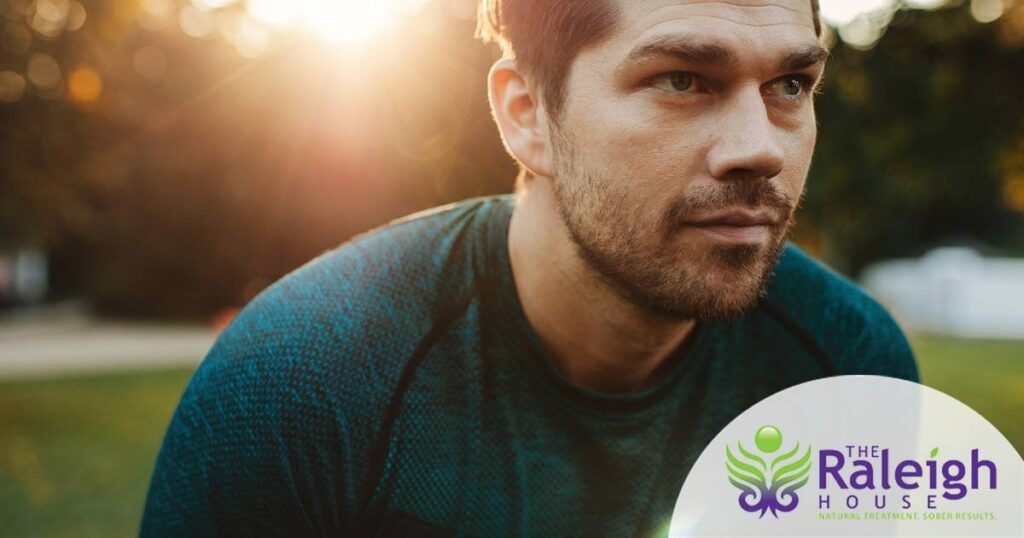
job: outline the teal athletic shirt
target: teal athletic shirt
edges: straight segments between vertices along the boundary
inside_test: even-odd
[[[516,293],[507,251],[507,234],[514,201],[507,195],[470,200],[409,217],[362,236],[294,271],[257,297],[223,333],[189,383],[170,424],[153,475],[141,528],[143,536],[281,536],[480,537],[527,536],[644,537],[665,535],[682,482],[701,451],[730,420],[759,400],[798,383],[836,374],[875,374],[917,380],[916,364],[903,334],[883,309],[853,285],[788,244],[769,283],[767,295],[751,313],[730,321],[700,323],[672,357],[672,370],[656,387],[630,395],[601,394],[572,384],[561,374],[530,328]]]

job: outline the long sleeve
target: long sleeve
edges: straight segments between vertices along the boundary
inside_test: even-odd
[[[330,379],[328,372],[319,371],[315,362],[294,360],[261,352],[260,345],[239,346],[247,339],[221,338],[188,385],[165,436],[152,479],[141,527],[141,536],[222,536],[226,535],[295,536],[337,536],[346,534],[348,500],[344,492],[345,423],[342,415],[335,410],[324,386]]]

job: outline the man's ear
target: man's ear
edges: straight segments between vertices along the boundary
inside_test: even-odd
[[[524,74],[518,69],[515,60],[506,58],[500,60],[492,66],[488,79],[489,101],[502,138],[506,148],[513,157],[533,175],[552,177],[553,171],[550,142],[546,114],[539,96],[535,94]]]

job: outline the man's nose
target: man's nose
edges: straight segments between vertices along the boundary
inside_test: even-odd
[[[724,103],[725,109],[708,155],[710,172],[714,178],[725,181],[748,179],[767,179],[775,176],[782,170],[784,155],[776,140],[778,128],[772,124],[764,99],[759,88],[748,88],[737,93]]]

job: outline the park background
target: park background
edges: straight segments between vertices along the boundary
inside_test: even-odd
[[[501,146],[487,108],[485,74],[497,52],[474,40],[474,0],[0,0],[0,536],[116,536],[136,533],[149,476],[162,435],[184,385],[219,329],[260,290],[289,271],[351,237],[400,216],[451,201],[512,190],[515,167]],[[832,56],[818,101],[819,141],[794,241],[852,279],[861,278],[874,263],[898,258],[914,264],[939,251],[943,260],[1001,260],[1005,269],[1000,321],[1024,309],[1009,290],[1024,278],[1024,111],[1024,2],[1016,0],[821,0]],[[1024,451],[1024,338],[955,330],[956,325],[922,323],[908,327],[924,383],[957,397],[989,418],[1016,447]],[[948,315],[956,302],[936,306]]]

